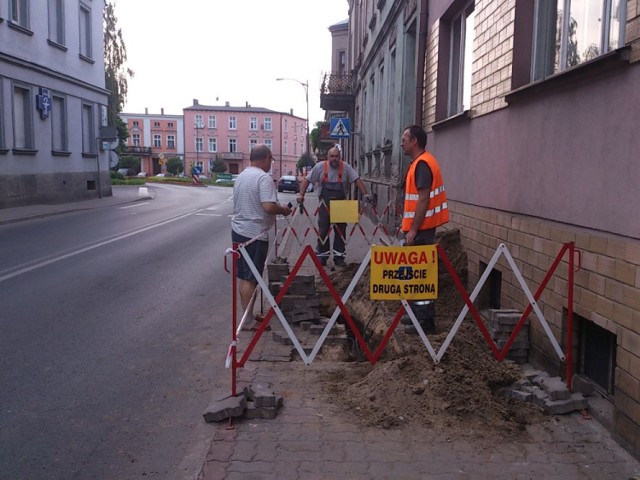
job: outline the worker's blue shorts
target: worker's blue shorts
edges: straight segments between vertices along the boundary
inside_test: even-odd
[[[259,273],[262,274],[266,260],[269,248],[269,242],[257,240],[248,244],[245,248],[256,268]],[[257,280],[254,275],[242,254],[240,254],[236,261],[236,274],[237,278],[244,280],[252,281],[257,283]],[[235,243],[243,243],[247,242],[251,239],[238,234],[232,230],[232,241]]]

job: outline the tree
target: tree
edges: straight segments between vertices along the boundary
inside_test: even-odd
[[[103,19],[104,41],[103,47],[105,64],[105,87],[111,92],[108,103],[107,111],[108,125],[112,125],[117,126],[117,117],[124,107],[128,90],[128,78],[132,78],[134,74],[133,70],[125,67],[127,56],[126,47],[123,38],[121,29],[117,25],[117,21],[112,0],[107,0],[103,13]]]
[[[214,163],[212,167],[212,171],[218,173],[222,173],[226,171],[227,169],[227,165],[225,161],[221,159],[217,154]]]
[[[311,143],[313,150],[318,152],[319,157],[326,158],[328,150],[334,146],[335,146],[335,142],[333,141],[322,140],[328,137],[329,129],[329,123],[327,122],[320,121],[316,123],[316,127],[311,132]]]
[[[178,175],[184,171],[184,167],[182,159],[179,157],[172,157],[167,160],[166,170],[173,175]]]
[[[301,174],[303,174],[305,170],[305,167],[313,167],[315,164],[311,155],[310,155],[306,153],[302,154],[298,161],[296,166],[296,170]]]
[[[124,156],[120,157],[119,164],[119,168],[128,168],[132,169],[136,172],[140,172],[140,158],[133,156]]]

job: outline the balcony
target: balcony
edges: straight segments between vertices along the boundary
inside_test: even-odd
[[[354,102],[352,79],[352,74],[333,74],[325,74],[321,88],[320,105],[322,109],[329,111],[343,111],[348,112],[352,110]]]
[[[125,148],[122,155],[144,156],[147,156],[152,154],[152,150],[150,147],[130,146],[125,146]]]

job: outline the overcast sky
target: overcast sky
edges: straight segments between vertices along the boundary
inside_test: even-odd
[[[279,77],[288,77],[309,83],[310,125],[323,119],[324,111],[320,109],[319,90],[323,74],[331,71],[331,36],[328,27],[348,18],[348,1],[342,0],[115,0],[115,11],[128,53],[128,65],[136,74],[129,82],[128,100],[123,112],[142,114],[147,107],[150,114],[159,114],[162,107],[166,114],[182,114],[182,109],[191,105],[195,97],[201,104],[243,106],[248,102],[251,106],[286,112],[293,108],[296,116],[306,118],[305,88],[293,81],[275,81]]]

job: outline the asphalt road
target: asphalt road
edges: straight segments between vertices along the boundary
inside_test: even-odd
[[[0,225],[0,479],[74,479],[195,478],[214,432],[201,418],[214,388],[230,383],[224,361],[230,331],[231,299],[231,278],[223,266],[225,249],[230,246],[231,189],[222,187],[196,188],[159,185],[149,187],[155,198],[151,200]]]

